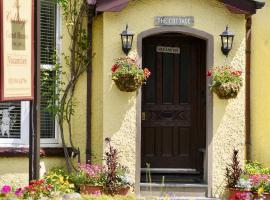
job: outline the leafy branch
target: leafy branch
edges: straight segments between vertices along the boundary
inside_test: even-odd
[[[49,71],[42,71],[42,82],[48,89],[47,91],[50,96],[47,109],[56,117],[59,125],[62,142],[64,149],[66,164],[68,171],[70,172],[74,169],[67,149],[67,145],[65,135],[68,135],[69,143],[71,146],[74,153],[79,155],[80,153],[79,149],[75,147],[72,138],[72,118],[75,114],[76,102],[74,95],[77,83],[81,77],[86,71],[91,58],[88,54],[90,46],[89,39],[87,35],[85,20],[88,12],[92,11],[86,0],[56,0],[57,3],[61,8],[70,41],[69,52],[60,54],[64,57],[64,66],[65,72],[58,58],[59,56],[57,52],[55,53],[54,60],[55,66]],[[67,124],[67,128],[68,134],[65,134],[64,124]]]

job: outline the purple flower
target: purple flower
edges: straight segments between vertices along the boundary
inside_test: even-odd
[[[5,185],[4,185],[1,190],[2,195],[3,194],[6,194],[10,192],[11,190],[11,186]]]
[[[18,188],[17,190],[16,188],[15,194],[16,196],[20,196],[21,195],[23,191],[22,188]]]
[[[95,5],[96,4],[96,0],[87,0],[87,3],[90,5]]]

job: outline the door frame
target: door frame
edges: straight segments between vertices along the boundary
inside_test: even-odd
[[[155,35],[159,34],[168,33],[179,33],[199,38],[206,41],[206,70],[210,69],[213,65],[214,61],[214,37],[210,34],[206,32],[189,27],[181,26],[164,26],[146,30],[137,35],[137,49],[140,65],[142,62],[142,42],[144,38]],[[212,196],[212,170],[213,148],[212,144],[213,136],[213,96],[208,87],[211,81],[207,79],[206,84],[206,131],[206,150],[204,168],[204,181],[208,184],[207,196]],[[140,194],[141,160],[141,111],[142,99],[141,88],[138,92],[136,100],[136,158],[135,181],[135,190],[136,194]]]

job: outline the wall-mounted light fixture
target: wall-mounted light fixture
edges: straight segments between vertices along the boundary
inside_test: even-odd
[[[235,35],[231,32],[229,31],[229,27],[227,24],[226,29],[221,35],[220,33],[220,35],[222,43],[222,45],[221,49],[224,55],[228,56],[229,53],[232,48],[233,44],[234,37]]]
[[[119,35],[121,35],[122,47],[123,52],[124,52],[127,56],[130,51],[131,50],[133,41],[134,33],[128,31],[128,25],[126,25],[126,29]]]

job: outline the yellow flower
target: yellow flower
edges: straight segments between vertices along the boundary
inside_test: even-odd
[[[261,186],[258,190],[258,194],[261,195],[264,193],[264,190]]]
[[[60,182],[63,183],[64,181],[64,180],[63,176],[60,176]]]

